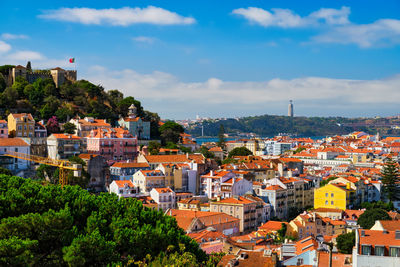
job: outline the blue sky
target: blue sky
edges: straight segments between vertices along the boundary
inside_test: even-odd
[[[288,99],[294,99],[295,115],[316,116],[358,116],[393,115],[398,113],[400,94],[400,1],[395,1],[319,1],[205,1],[4,1],[0,1],[0,64],[24,64],[31,59],[33,67],[48,68],[58,66],[66,68],[75,68],[66,60],[75,56],[79,77],[102,85],[107,89],[117,89],[140,100],[146,109],[159,113],[162,117],[175,119],[192,118],[196,115],[215,117],[230,117],[267,114],[286,114]]]

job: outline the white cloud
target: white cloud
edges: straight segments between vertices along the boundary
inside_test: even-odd
[[[340,25],[349,23],[348,17],[350,13],[350,7],[343,7],[340,9],[336,9],[322,8],[314,12],[307,16],[302,17],[289,9],[281,9],[275,8],[270,11],[261,8],[253,7],[246,8],[241,8],[233,10],[231,13],[242,16],[250,22],[256,24],[266,27],[273,27],[271,26],[286,28],[292,28],[310,26],[315,26],[324,23],[330,25]]]
[[[308,19],[312,21],[317,20],[322,20],[326,23],[332,25],[341,25],[350,23],[349,19],[348,18],[350,14],[350,8],[344,6],[340,9],[324,8],[319,9],[319,10],[312,13],[308,16]]]
[[[286,28],[289,28],[302,26],[303,22],[302,18],[298,15],[288,9],[272,9],[272,12],[260,8],[252,7],[246,8],[241,8],[233,10],[232,14],[241,15],[252,23],[257,24],[265,27],[274,26]]]
[[[138,37],[133,37],[132,40],[136,42],[142,43],[153,44],[156,40],[156,38],[147,36],[136,36]]]
[[[360,24],[362,25],[352,24],[338,27],[314,37],[313,40],[317,42],[326,43],[355,44],[363,48],[369,48],[375,46],[387,46],[400,44],[400,20],[390,19],[381,19],[369,24]]]
[[[88,25],[93,24],[98,25],[107,24],[115,26],[126,26],[140,23],[162,25],[184,25],[193,24],[197,21],[191,17],[185,17],[178,14],[162,8],[151,6],[143,8],[136,7],[136,8],[125,7],[117,9],[109,8],[111,9],[76,8],[62,8],[55,10],[46,10],[38,17],[53,20],[73,22],[80,23]]]
[[[1,38],[5,40],[20,39],[27,39],[30,38],[26,35],[21,34],[17,34],[3,33],[1,36]]]
[[[182,82],[176,77],[168,73],[156,71],[149,74],[142,74],[130,69],[119,71],[110,71],[102,67],[94,67],[89,72],[86,79],[104,86],[108,89],[118,88],[123,91],[125,95],[130,95],[153,104],[160,100],[166,105],[174,106],[178,103],[184,103],[182,108],[191,109],[193,105],[201,104],[204,110],[215,108],[222,104],[233,107],[239,105],[245,109],[254,106],[264,106],[291,99],[298,101],[309,101],[324,108],[324,102],[337,107],[345,105],[384,104],[397,104],[400,100],[400,75],[388,79],[376,80],[360,80],[338,79],[315,77],[309,77],[285,80],[279,78],[261,82],[248,81],[244,82],[224,81],[214,77],[202,82]]]
[[[20,61],[37,60],[41,60],[45,59],[43,55],[38,52],[33,51],[29,51],[25,50],[27,51],[17,51],[6,56],[7,59],[11,61]]]
[[[9,44],[5,42],[0,40],[0,53],[4,53],[9,51],[10,49],[11,51],[11,45],[9,45]]]

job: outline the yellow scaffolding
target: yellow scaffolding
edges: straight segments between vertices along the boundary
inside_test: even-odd
[[[78,174],[77,176],[80,176],[81,166],[80,164],[74,164],[66,160],[59,160],[33,155],[16,152],[11,152],[11,151],[3,155],[6,156],[34,162],[51,166],[58,167],[60,171],[59,172],[59,183],[60,183],[62,187],[68,184],[68,174],[67,170],[72,170],[79,173]]]

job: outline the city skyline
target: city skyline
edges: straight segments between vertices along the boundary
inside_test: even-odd
[[[395,1],[386,1],[384,5],[377,1],[358,3],[343,0],[332,3],[317,1],[299,4],[295,1],[271,1],[267,2],[251,1],[223,1],[223,5],[216,6],[211,2],[188,3],[179,1],[138,1],[130,3],[123,1],[106,2],[72,1],[62,5],[49,1],[33,2],[21,1],[17,4],[9,1],[0,4],[0,64],[25,64],[30,59],[34,68],[62,67],[68,69],[78,68],[78,79],[85,79],[104,86],[107,90],[117,89],[140,100],[145,109],[159,113],[162,118],[178,119],[193,118],[198,114],[204,117],[237,117],[266,114],[287,115],[287,100],[295,99],[297,116],[344,116],[348,117],[385,116],[398,114],[397,103],[400,99],[399,87],[400,83],[400,22],[398,14],[400,4]],[[68,63],[68,58],[76,58],[76,65]]]

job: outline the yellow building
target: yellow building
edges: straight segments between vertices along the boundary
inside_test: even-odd
[[[8,117],[8,131],[10,136],[15,137],[34,137],[34,130],[35,122],[31,114],[30,113],[26,113],[14,114],[10,113]]]
[[[351,202],[355,196],[355,190],[351,189],[351,184],[350,183],[346,184],[329,184],[314,190],[314,209],[323,208],[329,208],[345,210],[351,203]]]

